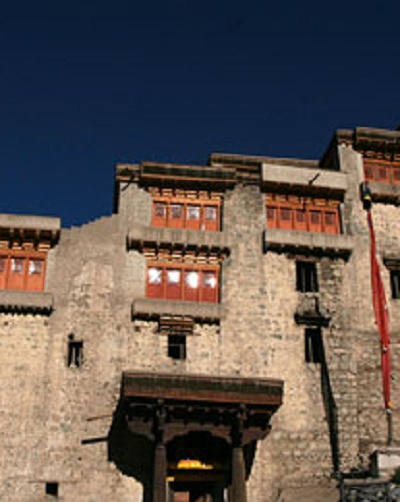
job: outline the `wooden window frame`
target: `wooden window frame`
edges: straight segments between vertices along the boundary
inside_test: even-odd
[[[191,263],[183,263],[152,261],[147,262],[146,283],[146,297],[150,298],[183,301],[211,303],[219,303],[220,296],[219,292],[220,282],[220,267],[217,265],[210,265]],[[149,281],[149,270],[153,268],[161,270],[161,282],[154,287]],[[192,272],[199,273],[199,285],[191,290],[186,281],[187,274]],[[168,271],[176,270],[180,272],[179,283],[173,287],[168,285]],[[206,286],[205,279],[208,273],[214,274],[216,281],[215,287],[210,288]]]
[[[45,252],[32,250],[0,249],[0,259],[5,259],[5,266],[3,271],[0,271],[0,289],[8,290],[43,291],[46,272],[46,263],[47,253]],[[14,259],[19,259],[24,260],[22,273],[20,274],[13,273],[12,268],[12,264]],[[40,273],[30,273],[30,263],[35,261],[42,262],[42,268]]]
[[[220,231],[221,227],[221,199],[194,198],[171,196],[152,196],[152,226],[156,227],[179,228],[210,231]],[[171,218],[171,206],[182,205],[182,218]],[[210,220],[206,218],[206,208],[211,207],[216,210],[216,220]],[[191,207],[199,207],[199,219],[194,219],[187,216]],[[156,214],[157,204],[165,204],[165,217],[161,217]]]
[[[363,159],[363,166],[365,181],[372,182],[377,182],[387,184],[400,185],[400,162],[385,159],[381,159],[369,158],[367,157]]]
[[[340,215],[340,201],[332,199],[316,198],[276,194],[266,194],[267,228],[278,228],[282,229],[309,232],[341,234]],[[287,220],[282,218],[283,211],[290,211],[290,216]],[[319,219],[318,223],[313,223],[312,219],[313,214],[317,214]],[[333,219],[333,224],[328,224],[328,217]],[[302,214],[303,218],[298,218],[299,214]]]
[[[296,290],[302,293],[316,293],[319,291],[318,276],[317,266],[315,262],[311,261],[300,261],[296,261]]]

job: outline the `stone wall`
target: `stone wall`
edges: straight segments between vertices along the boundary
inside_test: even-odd
[[[222,265],[221,301],[224,307],[224,315],[219,323],[198,322],[187,339],[187,359],[175,360],[167,356],[167,336],[160,334],[156,321],[132,319],[132,302],[145,296],[146,261],[142,254],[126,245],[130,227],[150,224],[151,202],[148,193],[134,185],[121,186],[120,213],[77,228],[62,231],[60,243],[50,252],[45,289],[53,294],[54,310],[51,315],[0,314],[0,339],[2,374],[0,400],[0,428],[1,468],[0,499],[24,502],[44,499],[45,482],[59,482],[59,500],[142,502],[144,489],[150,483],[149,472],[139,468],[140,460],[147,466],[151,462],[121,431],[115,415],[119,405],[121,378],[123,371],[140,371],[268,378],[284,380],[284,403],[272,420],[272,429],[266,439],[258,443],[248,487],[249,501],[272,502],[302,486],[304,494],[312,485],[327,486],[335,466],[345,471],[366,463],[372,449],[385,444],[386,426],[381,387],[379,341],[372,310],[369,268],[369,240],[365,216],[359,201],[358,186],[362,178],[361,157],[350,148],[341,146],[339,152],[342,171],[346,176],[348,188],[343,205],[344,231],[354,237],[354,249],[348,259],[304,252],[263,250],[266,222],[264,195],[258,185],[238,185],[224,194],[223,233],[231,252]],[[296,290],[296,263],[298,259],[311,259],[317,263],[320,305],[330,318],[329,325],[322,328],[326,367],[305,361],[304,325],[296,324],[294,316],[303,295]],[[377,204],[373,210],[379,253],[400,257],[399,207]],[[393,384],[395,433],[397,438],[398,407],[395,396],[399,394],[400,300],[390,300],[389,271],[382,267],[390,309],[394,375]],[[67,366],[68,336],[83,343],[83,360],[80,368]]]

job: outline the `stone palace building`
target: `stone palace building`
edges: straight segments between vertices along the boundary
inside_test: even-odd
[[[360,194],[360,184],[369,180],[379,262],[388,301],[392,363],[392,445],[399,441],[400,341],[400,131],[360,128],[337,131],[320,161],[213,153],[206,165],[180,165],[149,162],[116,165],[113,214],[76,228],[62,229],[59,218],[0,214],[0,500],[18,502],[53,500],[77,502],[310,502],[312,492],[318,500],[337,500],[334,476],[368,467],[370,454],[387,446],[388,424],[382,393],[380,340],[372,304],[370,269],[370,236]]]

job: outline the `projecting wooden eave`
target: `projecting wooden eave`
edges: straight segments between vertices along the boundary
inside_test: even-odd
[[[165,163],[145,162],[138,164],[119,164],[116,169],[116,182],[136,182],[145,186],[179,186],[211,189],[225,189],[233,187],[237,182],[235,169],[227,167],[201,166],[189,165],[181,165]]]
[[[61,222],[59,218],[6,214],[0,214],[0,241],[7,242],[14,242],[17,240],[31,243],[36,247],[40,245],[43,247],[50,247],[56,244],[60,236]]]
[[[257,406],[271,406],[274,410],[281,405],[283,400],[283,381],[278,379],[246,378],[193,375],[179,375],[155,373],[129,372],[123,372],[122,392],[123,398],[135,397],[156,399],[185,400],[200,402],[250,405]]]
[[[151,440],[154,436],[154,426],[162,415],[165,441],[192,431],[206,431],[231,443],[238,420],[242,425],[243,444],[265,438],[270,429],[270,419],[282,403],[283,391],[283,382],[279,380],[221,377],[190,375],[174,375],[125,372],[123,375],[122,392],[123,411],[129,427],[135,433],[147,435]]]
[[[159,228],[141,226],[137,226],[129,228],[127,239],[129,249],[136,249],[142,252],[149,248],[158,251],[162,249],[173,255],[175,252],[185,254],[203,255],[207,257],[212,257],[217,260],[221,260],[229,255],[231,245],[228,236],[223,232],[218,232],[183,229]]]

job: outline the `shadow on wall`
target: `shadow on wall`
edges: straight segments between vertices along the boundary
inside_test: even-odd
[[[132,477],[138,481],[143,485],[143,502],[152,502],[152,477],[154,450],[154,443],[146,437],[142,435],[135,434],[128,429],[124,416],[121,412],[121,404],[119,404],[115,413],[108,437],[108,460],[113,462],[124,475]]]
[[[329,369],[327,364],[323,340],[322,339],[321,356],[321,390],[324,407],[329,429],[330,444],[333,468],[335,475],[339,474],[340,470],[340,455],[339,448],[338,425],[338,416],[336,403],[333,394],[330,380]]]

